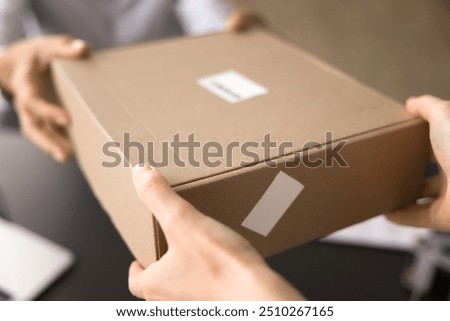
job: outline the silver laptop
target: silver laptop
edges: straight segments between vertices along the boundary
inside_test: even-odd
[[[35,299],[69,268],[72,266],[75,260],[74,254],[62,247],[13,223],[0,218],[0,300],[26,301]]]

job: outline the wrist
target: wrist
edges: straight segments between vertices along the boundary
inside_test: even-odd
[[[250,282],[249,288],[254,289],[253,293],[249,295],[251,300],[272,301],[298,301],[305,300],[304,296],[289,283],[284,278],[274,271],[266,264],[262,264],[260,265],[248,267],[248,279]]]

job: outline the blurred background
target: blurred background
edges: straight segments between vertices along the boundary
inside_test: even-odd
[[[362,0],[329,1],[301,0],[232,0],[238,5],[252,8],[265,19],[269,28],[326,61],[383,93],[401,102],[412,95],[431,94],[445,98],[449,98],[450,70],[449,58],[450,50],[450,0],[380,0],[374,1]]]
[[[343,1],[315,0],[233,0],[238,5],[252,9],[264,19],[267,27],[377,90],[401,102],[411,95],[430,94],[450,99],[450,0],[347,0]],[[57,165],[20,137],[14,113],[2,111],[0,115],[0,184],[11,220],[73,251],[77,258],[76,264],[53,285],[40,296],[40,300],[132,300],[127,284],[128,266],[133,259],[89,189],[75,162],[65,166]],[[419,288],[413,298],[445,300],[449,298],[450,276],[449,271],[432,258],[426,262],[430,277],[413,279],[422,254],[437,249],[436,254],[449,253],[450,245],[446,243],[447,236],[424,231],[398,228],[377,219],[372,223],[330,239],[301,246],[269,259],[269,264],[313,300],[410,300],[413,280]],[[391,239],[402,238],[403,242],[389,246]]]

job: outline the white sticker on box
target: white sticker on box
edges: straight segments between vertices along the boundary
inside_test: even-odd
[[[268,94],[268,90],[254,81],[235,71],[232,70],[202,78],[198,80],[198,84],[202,87],[230,103],[233,104],[241,102],[260,96]]]
[[[301,193],[305,186],[282,171],[276,177],[264,194],[244,221],[243,221],[242,226],[266,237],[285,214],[288,209]]]

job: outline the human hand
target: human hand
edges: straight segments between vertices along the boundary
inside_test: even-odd
[[[45,97],[50,77],[50,64],[56,58],[77,59],[86,56],[89,52],[89,47],[86,42],[66,36],[53,36],[21,41],[14,44],[0,54],[0,86],[5,93],[11,97],[15,105],[19,117],[22,134],[59,162],[65,162],[69,159],[71,152],[71,145],[65,131],[70,122],[70,118],[66,110],[60,106],[48,101]]]
[[[140,197],[156,218],[164,231],[169,247],[168,252],[157,262],[144,269],[136,261],[130,266],[129,283],[130,290],[135,296],[148,300],[299,300],[303,297],[288,283],[268,267],[263,259],[245,239],[224,225],[204,215],[173,191],[162,175],[155,170],[148,167],[136,167],[133,171],[134,182]]]
[[[407,111],[412,115],[420,117],[429,122],[430,126],[430,138],[434,154],[442,170],[442,178],[441,193],[440,197],[430,204],[418,205],[387,215],[390,220],[396,223],[410,226],[431,228],[439,231],[450,232],[450,192],[447,188],[447,183],[450,173],[450,102],[446,101],[430,96],[424,96],[416,98],[410,98],[406,104]]]
[[[253,12],[248,10],[240,10],[233,13],[229,19],[227,25],[227,30],[233,32],[242,32],[256,25],[264,25],[263,20],[257,15]]]

